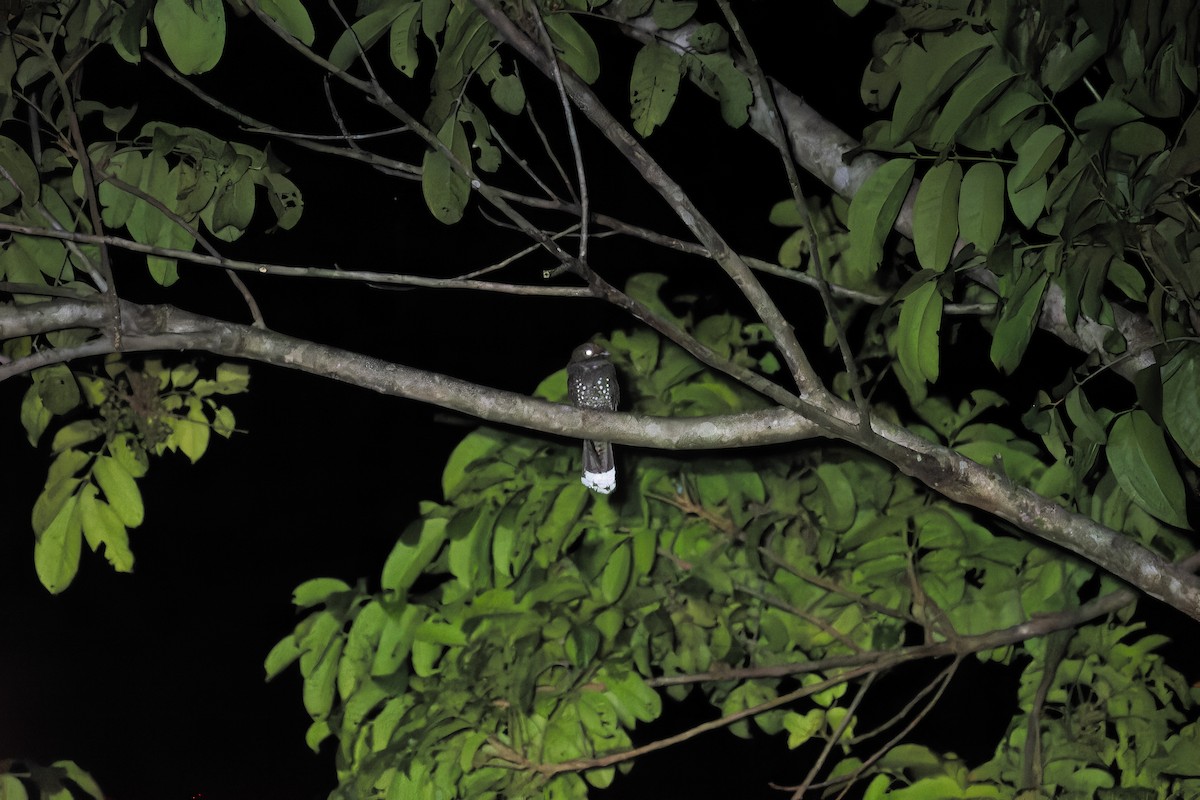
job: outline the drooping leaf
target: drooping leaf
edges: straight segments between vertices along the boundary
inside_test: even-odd
[[[39,579],[45,588],[54,595],[67,588],[77,573],[82,543],[80,518],[78,512],[78,494],[69,494],[47,527],[38,533],[35,543],[34,555],[35,569]]]
[[[675,101],[683,68],[683,59],[668,48],[652,42],[643,47],[635,58],[630,83],[630,98],[634,129],[643,137],[650,135],[654,129],[665,121]]]
[[[1168,431],[1192,463],[1200,466],[1200,366],[1200,348],[1190,346],[1184,348],[1163,367],[1162,399],[1163,419]]]
[[[924,283],[914,290],[904,299],[899,318],[897,333],[897,356],[901,366],[911,379],[922,384],[926,382],[936,382],[939,375],[939,346],[938,333],[941,321],[943,302],[935,280],[926,279]]]
[[[1145,411],[1135,410],[1117,418],[1110,429],[1107,453],[1109,463],[1117,482],[1142,509],[1169,524],[1187,528],[1188,524],[1185,510],[1183,481],[1173,461],[1162,431]]]
[[[685,61],[689,74],[698,87],[719,101],[722,119],[731,127],[738,128],[747,122],[749,114],[748,108],[754,103],[754,94],[749,78],[737,65],[728,52],[709,53],[695,52],[687,54]]]
[[[315,33],[310,16],[300,0],[258,0],[259,8],[269,17],[279,23],[280,27],[304,44],[310,46],[314,43]]]
[[[8,174],[8,178],[0,174],[0,209],[18,200],[31,209],[40,198],[41,182],[36,167],[23,147],[7,137],[0,136],[0,160]]]
[[[591,37],[572,15],[563,13],[545,15],[544,20],[553,44],[560,52],[562,59],[588,84],[594,83],[599,76],[600,66],[599,55],[595,44]]]
[[[132,572],[134,557],[129,545],[128,532],[124,524],[109,504],[97,498],[95,485],[87,484],[79,494],[79,511],[83,535],[91,548],[95,551],[103,543],[106,558],[117,572]]]
[[[368,51],[384,34],[398,17],[412,4],[403,0],[388,0],[377,9],[353,23],[349,29],[342,32],[331,51],[328,60],[336,67],[343,70],[347,69],[359,58],[361,53]]]
[[[953,161],[946,161],[930,169],[918,188],[913,218],[913,240],[918,258],[923,268],[941,272],[947,267],[958,235],[958,202],[963,173],[958,163]]]
[[[990,356],[994,365],[1003,372],[1012,373],[1021,361],[1036,326],[1049,276],[1030,269],[1018,282],[1012,292],[1006,299],[1000,311],[1000,316],[993,333],[993,340],[990,350]]]
[[[885,163],[868,176],[851,201],[848,219],[851,246],[845,255],[856,275],[872,276],[882,260],[884,243],[908,192],[916,166],[910,159],[894,159]]]
[[[417,34],[419,30],[421,5],[415,2],[402,7],[391,24],[389,52],[393,65],[403,74],[409,77],[414,75],[419,59],[417,47]]]
[[[1002,169],[997,163],[983,162],[974,165],[967,171],[962,180],[959,205],[959,227],[963,239],[975,245],[980,252],[988,253],[999,237],[1004,219],[1004,178]]]
[[[978,66],[956,87],[933,125],[930,137],[932,146],[939,151],[953,142],[956,136],[980,111],[988,106],[1006,88],[1016,75],[1000,57],[991,57]]]
[[[137,527],[142,523],[144,516],[144,508],[140,491],[134,478],[117,460],[110,456],[101,455],[96,458],[93,467],[93,474],[110,505],[124,524],[129,527]]]
[[[422,192],[427,205],[434,217],[444,224],[454,224],[462,218],[470,193],[470,185],[467,176],[452,166],[450,160],[441,150],[431,148],[426,151],[423,163],[422,182]],[[469,144],[463,127],[456,117],[450,117],[443,124],[437,135],[438,140],[448,149],[463,167],[469,168],[471,162]]]

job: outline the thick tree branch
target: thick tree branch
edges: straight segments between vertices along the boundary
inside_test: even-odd
[[[421,401],[490,421],[576,438],[591,438],[638,446],[683,450],[758,446],[825,436],[845,440],[877,455],[951,499],[982,510],[1090,560],[1144,592],[1200,620],[1200,581],[1130,538],[1013,483],[1002,474],[874,416],[871,437],[861,434],[853,407],[839,405],[831,415],[810,419],[786,407],[748,414],[678,419],[592,411],[551,403],[256,328],[218,320],[169,307],[122,304],[122,335],[125,350],[192,349],[295,369],[387,394]],[[88,327],[100,330],[110,319],[98,301],[59,299],[27,306],[0,305],[0,340],[66,328]],[[35,367],[80,356],[85,353],[50,351],[0,366],[0,381]],[[111,343],[90,343],[86,356],[112,352]]]

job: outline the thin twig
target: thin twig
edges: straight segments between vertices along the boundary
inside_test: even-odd
[[[716,0],[743,52],[751,74],[758,85],[758,94],[767,106],[769,120],[774,129],[774,141],[782,160],[795,203],[800,214],[809,244],[812,262],[817,279],[816,287],[824,305],[829,323],[833,328],[843,362],[850,378],[851,390],[859,415],[859,426],[865,436],[871,436],[870,409],[862,390],[862,377],[847,338],[838,307],[833,301],[820,248],[806,198],[800,186],[799,177],[789,148],[787,135],[771,88],[760,66],[753,48],[727,0]]]
[[[792,795],[792,800],[800,800],[813,782],[824,764],[836,743],[840,741],[845,731],[854,719],[854,715],[879,673],[874,671],[868,675],[859,688],[850,704],[846,709],[842,719],[837,728],[826,740],[821,752],[814,761],[804,779]]]
[[[577,133],[572,108],[563,83],[561,67],[540,12],[536,6],[530,6],[532,18],[537,25],[551,69],[554,81],[563,109],[563,113],[576,168],[580,211],[580,231],[578,253],[578,261],[586,267],[587,262],[590,207],[590,200],[582,152]]]
[[[164,203],[140,188],[101,170],[96,170],[97,177],[106,181],[118,188],[146,202],[161,212],[168,220],[182,229],[215,259],[222,259],[220,252],[202,235],[197,227],[193,225]],[[265,328],[266,326],[258,304],[242,280],[231,268],[226,268],[226,274],[241,295],[249,310],[255,327]]]

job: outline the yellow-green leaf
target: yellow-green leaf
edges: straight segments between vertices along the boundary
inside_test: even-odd
[[[64,590],[71,582],[77,572],[82,542],[80,521],[78,511],[77,495],[71,494],[61,506],[49,524],[36,538],[34,555],[35,569],[39,579],[49,592],[56,594]]]
[[[129,527],[137,527],[144,519],[144,508],[140,491],[134,478],[117,460],[110,456],[102,455],[97,457],[93,467],[93,474],[108,502],[124,524]]]

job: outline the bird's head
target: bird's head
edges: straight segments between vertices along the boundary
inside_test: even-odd
[[[571,363],[580,363],[594,359],[607,357],[609,354],[603,347],[593,342],[589,342],[579,346],[574,350],[570,359]]]

